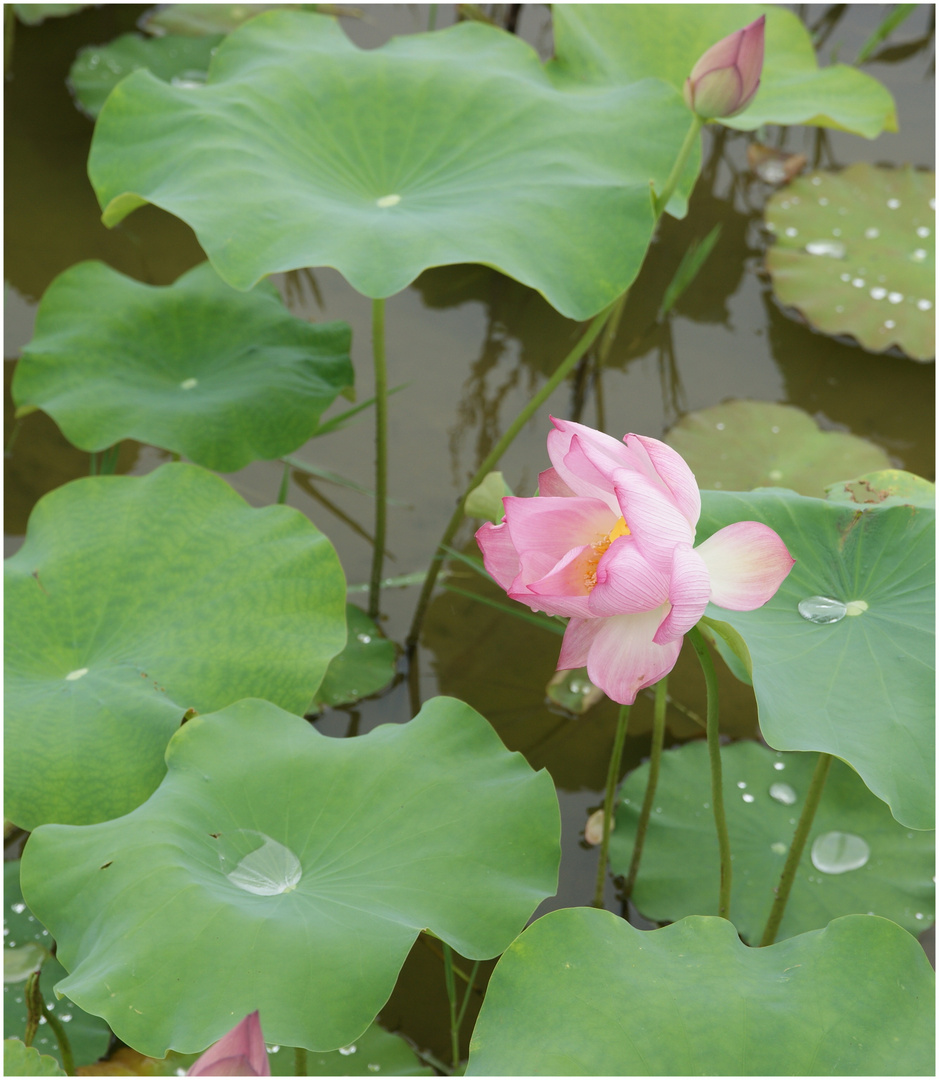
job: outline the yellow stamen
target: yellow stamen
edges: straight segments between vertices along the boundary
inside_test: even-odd
[[[588,557],[584,575],[584,583],[588,592],[593,590],[596,585],[596,573],[599,561],[615,540],[622,536],[629,535],[630,531],[622,515],[607,535],[591,545],[594,553]]]

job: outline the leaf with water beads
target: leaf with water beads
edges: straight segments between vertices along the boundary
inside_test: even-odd
[[[777,592],[765,606],[745,613],[709,605],[706,615],[734,626],[748,646],[762,735],[777,750],[817,750],[834,754],[852,766],[876,795],[888,803],[896,819],[914,830],[934,828],[934,608],[935,542],[934,509],[920,506],[862,506],[811,498],[779,489],[744,493],[702,492],[702,515],[698,528],[699,541],[734,521],[762,521],[778,533],[797,562]],[[821,600],[828,602],[816,613],[812,607]]]
[[[345,649],[332,659],[314,699],[314,708],[349,704],[376,693],[389,684],[395,675],[396,649],[393,642],[385,638],[378,627],[361,608],[347,602],[346,611],[348,633]]]
[[[807,495],[823,497],[827,486],[839,478],[886,468],[890,465],[888,455],[873,443],[848,433],[821,430],[810,415],[795,406],[753,401],[731,401],[687,414],[666,433],[665,441],[683,456],[691,468],[701,488],[740,491],[761,487],[783,487]]]
[[[542,916],[517,937],[495,967],[471,1042],[467,1076],[595,1076],[934,1075],[934,974],[919,942],[890,921],[857,914],[836,920],[827,927],[759,949],[745,947],[730,922],[716,917],[692,916],[656,931],[640,931],[607,911],[569,907]]]
[[[308,709],[329,662],[345,644],[345,580],[332,544],[300,512],[284,506],[253,509],[220,478],[192,464],[167,464],[144,477],[88,477],[46,494],[33,511],[24,545],[5,565],[5,792],[7,817],[26,829],[50,821],[83,824],[125,814],[153,793],[163,774],[165,746],[190,707],[204,713],[246,696],[261,695],[300,715]]]
[[[385,725],[355,739],[332,739],[266,701],[246,700],[189,721],[169,742],[166,777],[149,800],[126,817],[86,827],[48,825],[34,831],[24,851],[22,878],[25,899],[56,937],[59,957],[70,973],[56,989],[107,1019],[118,1036],[142,1053],[161,1057],[169,1047],[193,1054],[229,1030],[232,1018],[259,1009],[268,1041],[326,1051],[350,1044],[365,1030],[388,998],[403,962],[421,929],[428,928],[469,959],[494,957],[513,940],[540,901],[556,889],[560,825],[555,787],[546,771],[535,773],[519,753],[510,753],[480,714],[455,699],[435,698],[407,725]]]
[[[935,174],[907,167],[896,170],[859,163],[837,173],[819,171],[798,179],[767,202],[765,221],[774,238],[765,260],[779,302],[796,308],[814,328],[830,335],[849,334],[871,352],[882,352],[896,345],[914,360],[929,361],[935,357]]]
[[[911,831],[899,824],[848,766],[834,760],[797,873],[777,940],[826,926],[832,919],[849,914],[874,914],[890,919],[916,935],[932,924],[934,900],[934,833]],[[757,944],[765,925],[817,759],[815,754],[778,753],[749,740],[722,747],[726,817],[734,859],[730,918],[745,942]],[[664,753],[656,797],[632,899],[644,916],[658,922],[672,922],[691,914],[717,914],[719,856],[713,818],[706,745],[699,740]],[[623,781],[610,850],[610,866],[615,874],[627,873],[649,770],[645,763]]]

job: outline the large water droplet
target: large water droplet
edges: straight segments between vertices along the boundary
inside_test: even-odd
[[[811,851],[811,861],[818,870],[828,874],[840,874],[861,868],[866,864],[870,856],[870,847],[864,839],[854,834],[837,831],[831,831],[818,836],[814,842]]]
[[[844,258],[846,251],[845,243],[835,240],[819,240],[807,243],[805,247],[806,252],[812,255],[816,255],[827,256],[839,259]]]
[[[844,618],[847,612],[846,605],[840,601],[831,598],[820,596],[811,596],[800,601],[798,605],[799,614],[808,621],[819,624],[827,624],[837,622]]]
[[[769,789],[770,796],[776,801],[785,805],[793,805],[797,800],[797,796],[795,791],[790,785],[783,783],[773,783]]]
[[[261,896],[272,896],[293,891],[301,879],[302,867],[296,855],[287,847],[262,833],[251,830],[239,830],[229,834],[222,834],[219,839],[219,856],[222,868],[228,880],[246,892]]]

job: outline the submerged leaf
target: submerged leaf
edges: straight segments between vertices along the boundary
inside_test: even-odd
[[[797,309],[814,328],[826,334],[850,334],[866,349],[878,353],[896,345],[913,359],[924,361],[935,357],[935,174],[910,168],[892,169],[857,163],[839,173],[815,172],[800,178],[768,201],[764,219],[775,240],[765,259],[778,300]]]

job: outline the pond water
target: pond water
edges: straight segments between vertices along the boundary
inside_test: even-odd
[[[660,438],[683,414],[734,398],[793,404],[809,412],[825,430],[852,432],[883,448],[896,466],[934,480],[934,366],[897,355],[875,355],[816,333],[781,310],[761,269],[766,240],[760,213],[772,190],[746,170],[746,134],[706,132],[704,168],[685,221],[665,220],[629,300],[603,372],[568,381],[521,433],[500,466],[514,492],[532,494],[547,459],[548,414],[577,419],[618,436],[630,430]],[[486,453],[579,337],[581,326],[559,316],[538,294],[484,267],[459,265],[432,270],[386,304],[389,384],[404,387],[390,400],[388,575],[424,571],[458,497]],[[131,31],[147,7],[116,4],[16,30],[6,88],[6,386],[20,348],[30,339],[37,301],[55,276],[81,259],[101,259],[119,271],[152,284],[168,284],[205,257],[187,226],[151,206],[136,212],[114,231],[105,230],[85,170],[93,123],[74,107],[64,81],[77,49]],[[555,668],[558,638],[439,588],[428,614],[417,660],[420,697],[447,694],[464,699],[490,720],[508,746],[552,773],[562,803],[564,856],[559,893],[536,912],[591,902],[597,854],[580,839],[589,813],[600,804],[617,709],[605,701],[578,719],[546,704],[545,687]],[[896,35],[897,47],[864,68],[892,89],[901,129],[872,141],[841,133],[794,127],[781,145],[828,169],[861,161],[934,168],[933,7],[921,5]],[[88,456],[68,445],[51,421],[36,413],[24,421],[6,463],[6,552],[19,547],[29,512],[41,494],[88,472]],[[309,516],[336,544],[350,584],[368,581],[373,507],[368,496],[292,472],[287,502]],[[371,396],[370,303],[330,269],[281,274],[276,281],[293,313],[315,320],[342,319],[352,324],[358,400]],[[382,1019],[444,1058],[449,1044],[442,969],[432,945],[419,941]],[[296,455],[370,489],[373,485],[373,428],[368,411],[357,424],[300,448]],[[851,60],[883,16],[883,5],[799,7],[800,15],[824,32],[821,61]],[[374,699],[322,713],[317,728],[338,737],[409,719],[412,705],[403,659],[397,684]],[[705,708],[703,684],[694,657],[683,656],[669,683],[668,742],[698,737]],[[361,47],[376,47],[393,34],[426,29],[429,8],[414,4],[361,7],[362,17],[340,22]],[[666,321],[655,320],[662,295],[684,251],[720,222],[723,232],[708,264]],[[722,729],[733,738],[756,735],[753,694],[721,670]],[[270,461],[253,465],[227,478],[253,506],[275,501],[284,468]],[[384,592],[382,628],[392,640],[405,640],[418,592],[414,588]],[[652,698],[641,696],[633,712],[623,767],[632,769],[647,754]],[[517,31],[548,57],[552,45],[546,7],[525,5]],[[124,444],[117,471],[144,474],[170,456],[155,448]],[[473,551],[473,523],[465,522],[455,546]],[[453,22],[454,7],[439,5],[437,27]],[[607,883],[607,907],[620,908],[613,883]],[[472,1007],[463,1031],[472,1031]]]

